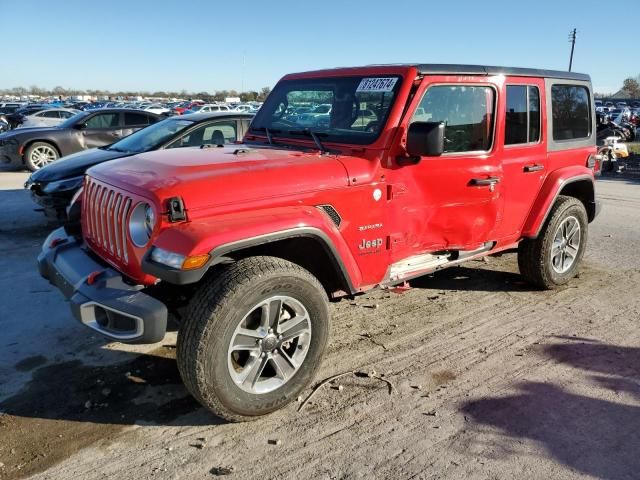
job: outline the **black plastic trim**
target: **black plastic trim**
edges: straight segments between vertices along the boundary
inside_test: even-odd
[[[199,269],[189,270],[179,270],[151,261],[150,257],[151,251],[147,252],[142,261],[142,270],[147,273],[167,282],[178,285],[192,284],[200,281],[210,267],[227,260],[227,255],[234,252],[248,248],[275,242],[281,240],[304,237],[313,238],[319,241],[332,260],[333,265],[341,273],[343,282],[352,294],[357,292],[353,285],[346,268],[333,244],[327,235],[319,229],[311,227],[300,227],[262,235],[234,242],[216,247],[210,252],[211,258],[207,264]]]
[[[143,286],[126,283],[120,273],[90,256],[82,247],[81,241],[67,235],[63,228],[59,228],[48,236],[38,257],[38,268],[41,275],[60,290],[69,301],[71,311],[77,320],[97,332],[113,340],[125,343],[155,343],[162,340],[166,332],[168,313],[168,309],[162,302],[143,291]],[[106,309],[114,315],[134,320],[137,326],[135,331],[119,331],[100,324],[97,315]],[[92,284],[88,283],[87,279],[93,272],[101,272]],[[51,248],[51,244],[54,239],[59,242]]]

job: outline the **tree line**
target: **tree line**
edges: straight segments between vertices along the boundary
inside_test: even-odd
[[[138,96],[156,98],[168,98],[201,99],[208,102],[213,101],[224,101],[225,98],[234,97],[239,97],[243,102],[258,101],[263,101],[271,91],[271,87],[264,87],[258,91],[253,91],[239,92],[235,90],[219,90],[212,93],[207,91],[193,92],[185,90],[175,91],[142,91],[126,90],[114,91],[98,89],[90,89],[84,90],[72,88],[68,89],[61,86],[57,86],[52,89],[45,89],[34,85],[29,87],[17,87],[6,89],[0,89],[0,96],[5,95],[9,95],[21,97],[27,95],[31,95],[43,97],[51,96],[60,97],[67,97],[77,95],[89,95],[93,97],[134,97]]]
[[[640,74],[635,77],[629,77],[623,80],[621,91],[628,94],[630,98],[636,99],[640,98]],[[615,93],[596,93],[593,95],[597,98],[608,98],[612,97]]]

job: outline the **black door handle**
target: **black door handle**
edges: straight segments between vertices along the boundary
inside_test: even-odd
[[[479,179],[477,178],[471,179],[470,184],[472,186],[492,186],[500,182],[500,178],[498,177],[489,177],[487,178],[483,178]]]
[[[544,167],[543,165],[535,164],[533,165],[528,165],[523,168],[524,172],[527,173],[533,172],[540,171],[544,169]]]

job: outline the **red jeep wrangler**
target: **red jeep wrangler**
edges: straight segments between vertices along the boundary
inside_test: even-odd
[[[593,173],[597,168],[593,95],[588,75],[554,71],[480,66],[419,64],[337,69],[286,75],[276,86],[244,135],[245,145],[169,149],[100,165],[88,171],[83,190],[70,210],[81,219],[82,238],[58,229],[49,236],[39,257],[39,271],[69,298],[74,316],[85,325],[116,341],[150,343],[164,338],[169,312],[179,320],[177,362],[186,387],[202,404],[227,420],[245,420],[271,412],[294,400],[313,378],[329,337],[330,310],[328,300],[402,282],[462,262],[517,247],[520,271],[535,287],[552,288],[575,277],[586,247],[588,223],[597,215]]]

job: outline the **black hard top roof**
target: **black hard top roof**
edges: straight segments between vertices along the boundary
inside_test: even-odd
[[[489,76],[502,74],[503,75],[554,78],[560,79],[584,81],[590,82],[590,76],[586,74],[563,71],[497,66],[472,65],[456,64],[413,64],[421,74],[457,74],[480,75],[485,75]]]

